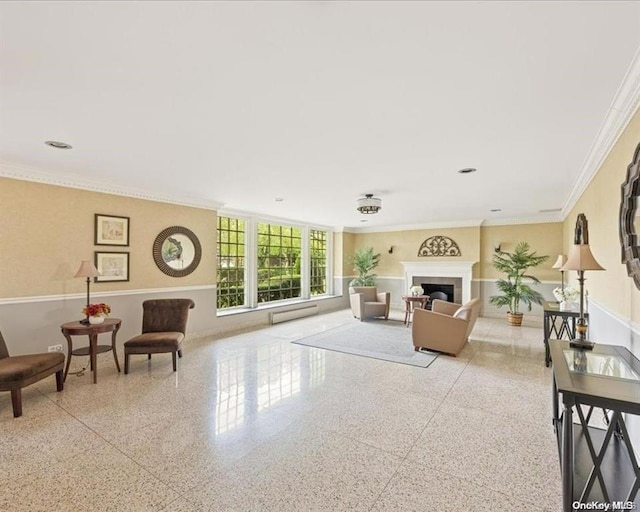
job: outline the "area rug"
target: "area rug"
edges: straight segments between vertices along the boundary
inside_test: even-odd
[[[373,320],[362,322],[356,321],[307,337],[291,342],[301,345],[346,353],[355,355],[426,368],[437,358],[438,353],[425,351],[416,352],[412,343],[411,328],[406,326],[401,322],[390,320]]]

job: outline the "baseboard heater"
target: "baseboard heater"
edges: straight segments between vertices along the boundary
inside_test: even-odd
[[[306,307],[292,310],[271,313],[271,324],[275,324],[318,314],[319,309],[317,305],[314,305]]]

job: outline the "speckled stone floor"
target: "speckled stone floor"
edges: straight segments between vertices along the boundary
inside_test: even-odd
[[[341,311],[217,340],[194,340],[187,342],[177,373],[172,372],[170,355],[133,357],[130,375],[118,374],[109,353],[98,356],[98,384],[92,384],[89,371],[82,376],[69,375],[63,393],[56,393],[53,377],[23,390],[24,416],[13,419],[9,393],[0,393],[0,511],[159,511],[182,512],[219,511],[308,511],[343,510],[382,511],[558,511],[561,497],[558,457],[550,419],[551,371],[545,367],[541,324],[514,328],[501,319],[479,318],[469,343],[457,359],[442,355],[426,369],[291,344],[293,340],[355,320],[348,311]],[[81,369],[87,358],[73,357],[71,372]],[[403,313],[393,311],[392,320],[401,321]]]

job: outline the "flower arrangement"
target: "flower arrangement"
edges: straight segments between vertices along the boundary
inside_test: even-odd
[[[108,316],[111,311],[110,305],[103,303],[99,303],[97,304],[89,304],[83,308],[82,312],[88,317],[93,316]]]
[[[559,287],[553,290],[553,294],[557,301],[562,302],[575,303],[579,298],[579,291],[572,287],[568,286],[563,289]]]
[[[422,295],[423,293],[423,289],[421,286],[415,285],[411,287],[410,286],[410,290],[413,295]]]

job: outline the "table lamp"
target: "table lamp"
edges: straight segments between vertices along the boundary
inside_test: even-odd
[[[580,295],[580,308],[579,317],[576,326],[576,331],[577,337],[570,342],[570,347],[586,350],[590,350],[594,348],[595,343],[586,339],[587,326],[584,315],[584,272],[588,270],[606,270],[595,260],[588,243],[588,224],[585,214],[579,214],[576,223],[574,242],[568,257],[567,261],[562,268],[564,270],[576,270],[578,274],[579,289]]]
[[[561,287],[563,294],[564,292],[564,269],[562,268],[566,261],[565,257],[563,254],[559,254],[555,262],[552,266],[552,268],[557,269],[561,272]]]
[[[86,304],[88,308],[90,301],[90,285],[91,277],[96,277],[101,275],[93,263],[88,260],[82,260],[80,267],[74,276],[76,278],[86,277],[86,284],[87,288],[86,295]],[[89,324],[88,313],[85,318],[86,319],[80,320],[80,323],[85,324]]]

